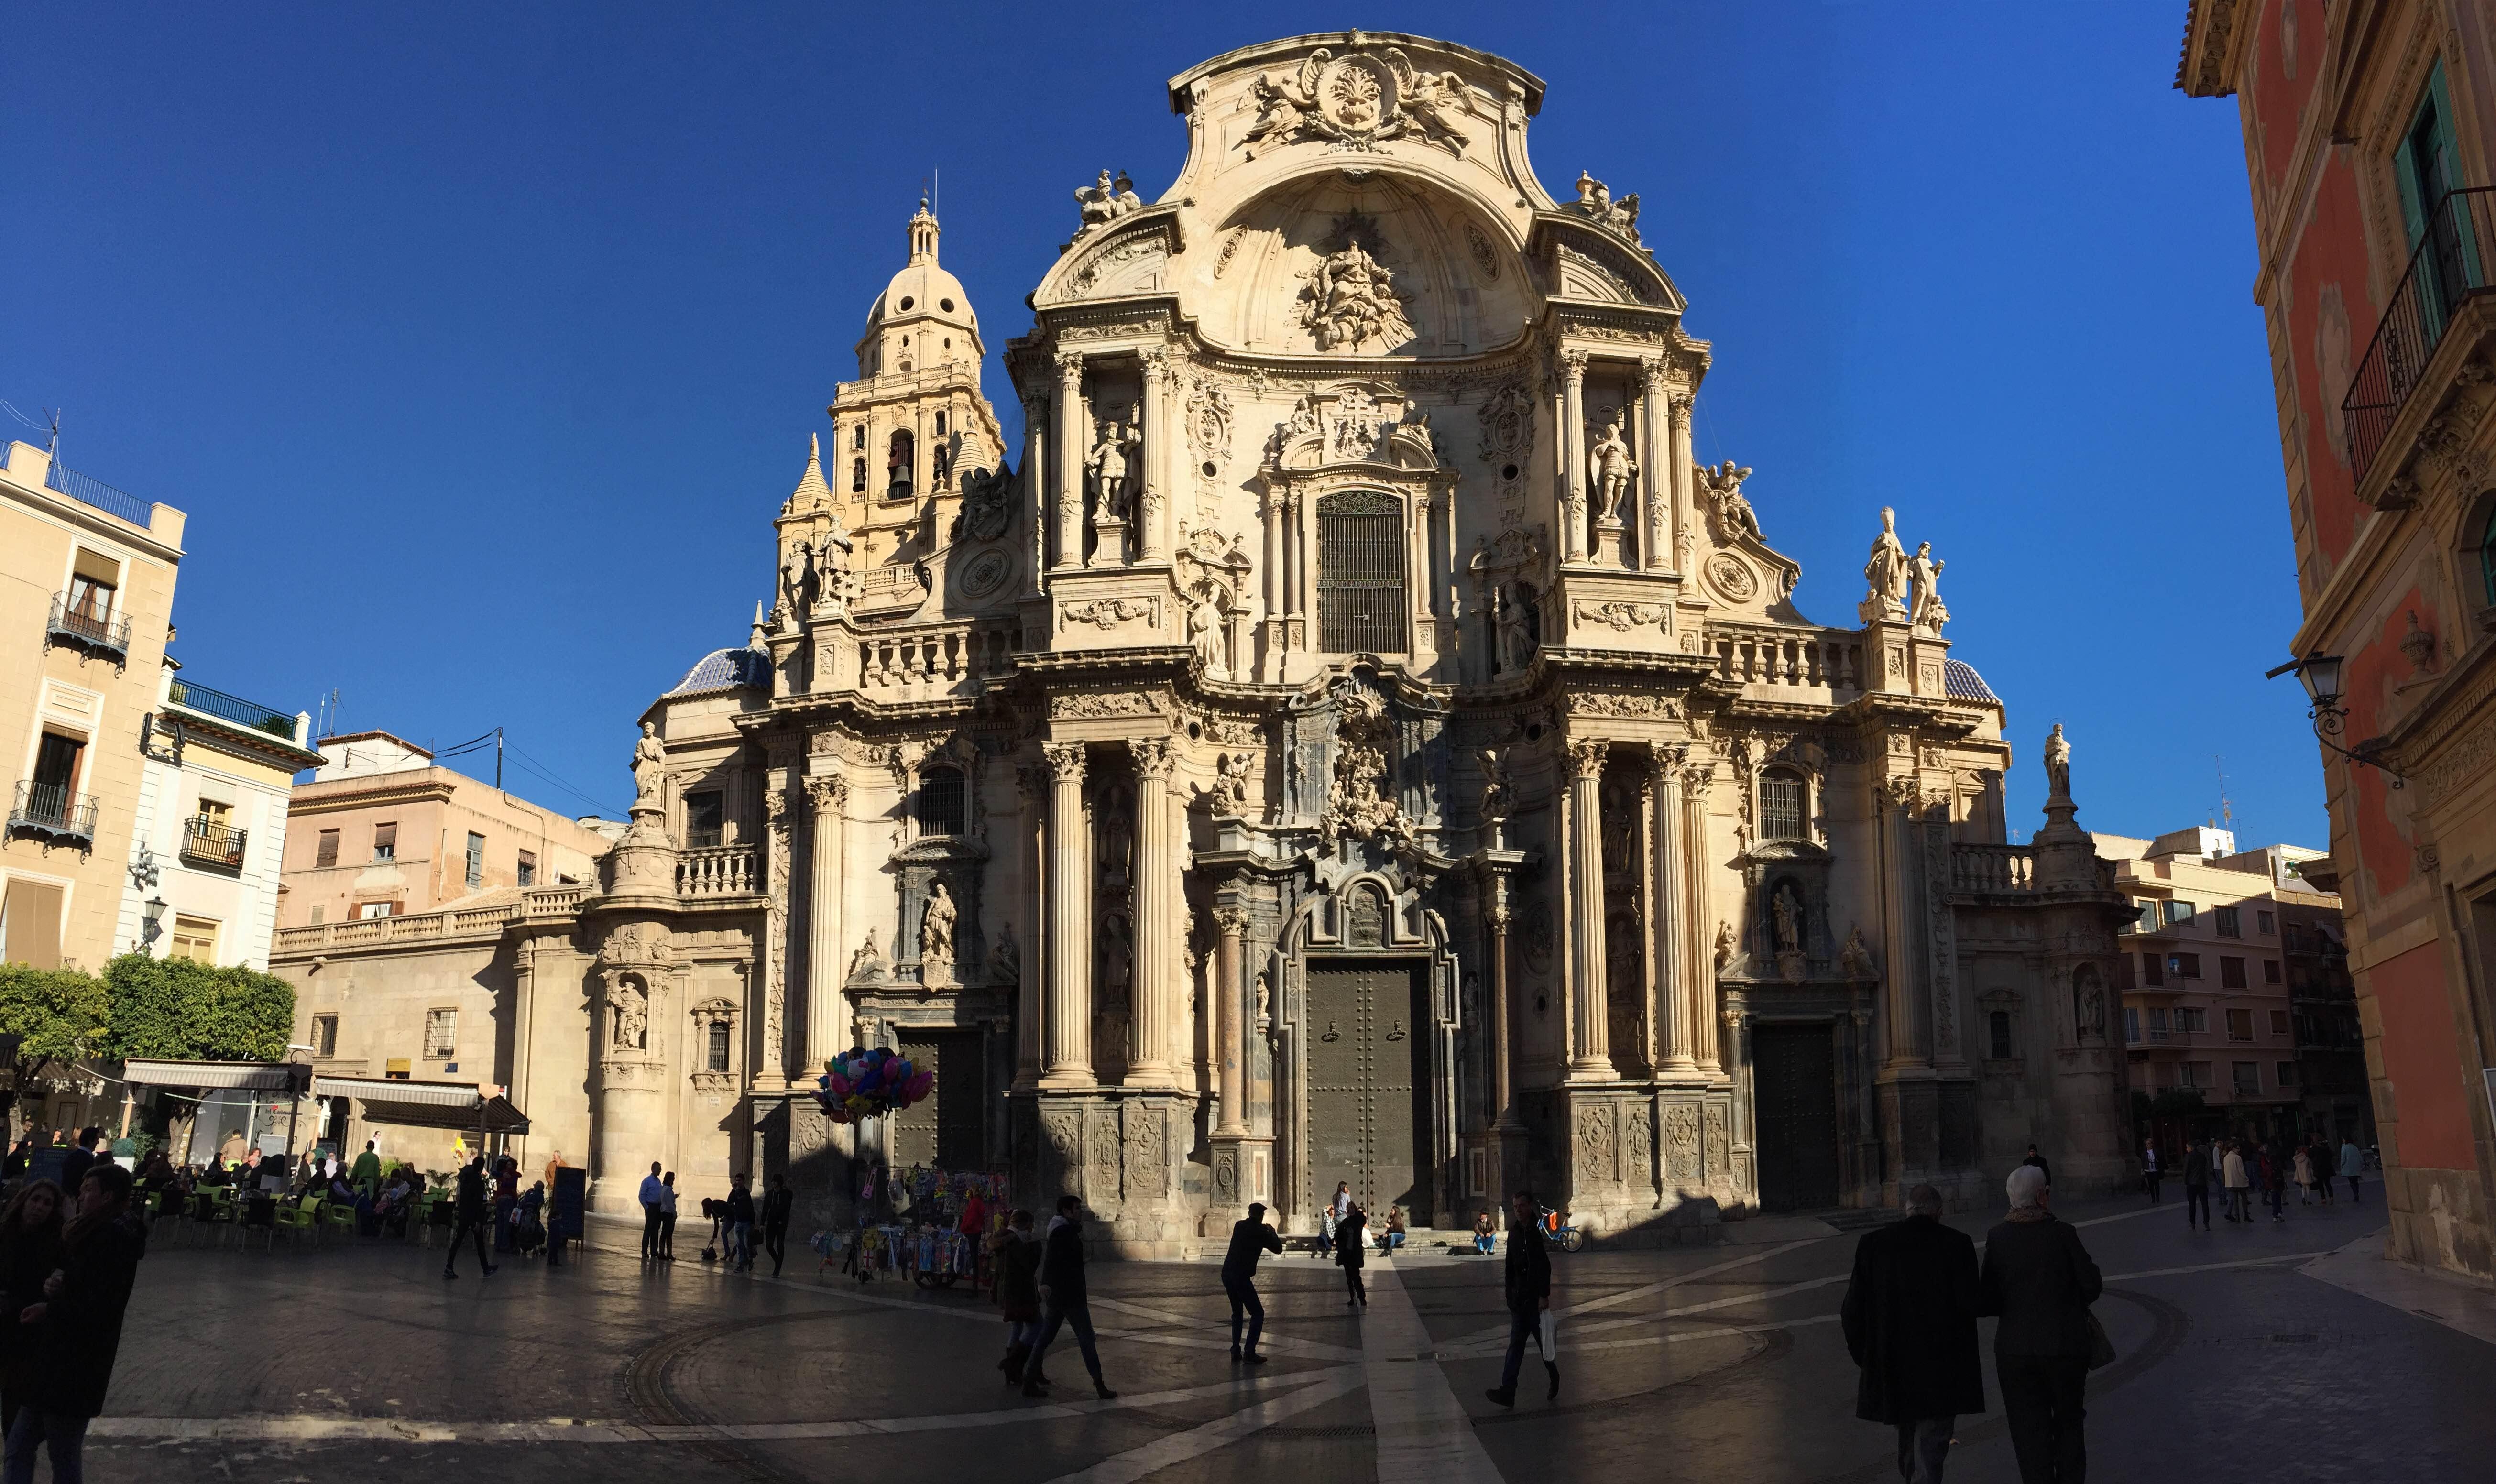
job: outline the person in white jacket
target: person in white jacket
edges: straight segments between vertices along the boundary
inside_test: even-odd
[[[2223,1184],[2227,1192],[2228,1208],[2227,1221],[2250,1223],[2249,1200],[2250,1185],[2240,1141],[2230,1141],[2223,1164]]]

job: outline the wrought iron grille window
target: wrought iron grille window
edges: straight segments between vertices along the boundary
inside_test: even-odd
[[[447,1059],[456,1054],[456,1008],[435,1008],[427,1011],[424,1034],[424,1054],[427,1059]]]
[[[1766,840],[1801,839],[1803,835],[1803,802],[1804,787],[1802,781],[1790,775],[1768,774],[1760,779],[1761,837]]]
[[[1326,497],[1319,502],[1319,539],[1318,592],[1321,650],[1329,653],[1400,654],[1406,652],[1405,539],[1401,504],[1394,497],[1372,491],[1353,491]]]
[[[713,1072],[727,1072],[730,1068],[730,1026],[723,1020],[714,1020],[707,1029],[706,1069]]]
[[[964,829],[965,797],[963,774],[953,768],[932,768],[922,774],[920,788],[919,816],[920,834],[928,836],[959,835]]]

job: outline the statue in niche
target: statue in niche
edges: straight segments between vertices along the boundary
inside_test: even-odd
[[[637,979],[628,975],[618,979],[615,984],[612,1030],[613,1048],[620,1051],[639,1051],[645,1048],[648,1017],[647,1001]]]
[[[850,964],[849,976],[855,978],[866,975],[880,968],[883,962],[874,928],[870,926],[860,946],[855,952]]]
[[[1127,521],[1132,515],[1134,480],[1131,476],[1141,443],[1141,431],[1124,420],[1124,409],[1116,409],[1101,422],[1094,447],[1086,458],[1085,467],[1093,478],[1097,516]]]
[[[932,882],[922,912],[920,932],[920,956],[922,964],[949,967],[955,961],[954,931],[957,919],[957,910],[944,881],[940,879]]]
[[[1219,602],[1220,593],[1207,583],[1190,602],[1187,622],[1188,642],[1201,662],[1205,675],[1212,678],[1228,678],[1224,617]]]
[[[1604,871],[1607,877],[1625,880],[1630,879],[1637,863],[1635,794],[1620,781],[1612,780],[1602,791],[1601,851]]]
[[[1368,341],[1379,341],[1383,350],[1390,350],[1414,338],[1415,330],[1404,309],[1404,298],[1395,292],[1392,272],[1382,264],[1358,239],[1352,238],[1309,270],[1301,292],[1301,322],[1321,350],[1344,349],[1357,353]]]
[[[1248,807],[1248,779],[1252,761],[1251,755],[1244,753],[1222,753],[1216,759],[1217,780],[1210,793],[1214,814],[1245,817]]]
[[[1512,673],[1520,672],[1531,665],[1539,643],[1534,629],[1534,608],[1531,587],[1521,582],[1514,585],[1514,592],[1501,603],[1497,617],[1500,641],[1499,654],[1502,670]]]
[[[1741,491],[1741,483],[1755,471],[1728,459],[1716,467],[1700,466],[1699,475],[1702,497],[1706,503],[1711,532],[1719,545],[1731,545],[1743,539],[1765,543],[1756,512]]]
[[[1870,954],[1857,924],[1851,927],[1849,936],[1840,952],[1838,961],[1841,973],[1849,981],[1860,982],[1872,979],[1875,975]]]
[[[1588,453],[1590,472],[1596,483],[1599,498],[1598,516],[1601,521],[1617,521],[1619,510],[1638,466],[1625,437],[1625,415],[1616,411],[1605,425],[1600,439]]]
[[[1479,815],[1482,823],[1488,824],[1507,819],[1513,803],[1512,786],[1507,767],[1496,750],[1485,748],[1477,753],[1478,764],[1483,779]]]
[[[1737,944],[1737,936],[1730,922],[1720,921],[1719,931],[1715,938],[1713,962],[1718,972],[1723,972],[1734,957]]]
[[[1779,883],[1771,899],[1771,909],[1777,949],[1780,955],[1802,952],[1802,921],[1801,905],[1792,881]]]
[[[1105,897],[1123,896],[1131,882],[1133,826],[1125,808],[1112,805],[1101,810],[1099,844],[1097,862],[1100,890]]]
[[[1260,1027],[1267,1023],[1270,1013],[1270,987],[1268,974],[1260,971],[1255,977],[1255,1018]]]
[[[2095,972],[2090,966],[2082,965],[2074,974],[2075,1000],[2077,1035],[2081,1038],[2104,1037],[2106,1034],[2106,1007],[2104,992]]]
[[[1908,560],[1894,530],[1894,510],[1885,507],[1881,511],[1883,530],[1873,543],[1864,572],[1868,587],[1861,616],[1867,619],[1904,617],[1907,613],[1906,602],[1911,578]]]
[[[991,978],[1002,984],[1018,984],[1020,980],[1019,948],[1010,922],[1000,922],[997,937],[988,953],[988,966]]]
[[[1911,623],[1916,627],[1937,632],[1948,620],[1949,614],[1937,592],[1937,579],[1946,563],[1932,559],[1930,541],[1919,542],[1916,555],[1908,563],[1913,596]]]
[[[1104,916],[1100,924],[1099,963],[1104,1009],[1122,1009],[1127,1003],[1133,969],[1133,948],[1126,918],[1123,913],[1112,912]]]
[[[666,758],[665,746],[657,736],[654,724],[644,721],[640,726],[640,735],[635,747],[632,762],[632,771],[636,787],[635,811],[647,807],[656,807],[665,776]]]
[[[2049,797],[2058,800],[2070,799],[2070,760],[2072,748],[2065,736],[2062,725],[2058,722],[2053,725],[2043,753],[2044,763],[2049,779]]]

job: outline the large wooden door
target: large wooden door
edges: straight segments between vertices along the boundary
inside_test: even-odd
[[[1428,1118],[1420,1103],[1428,1089],[1421,977],[1409,965],[1391,963],[1374,966],[1311,966],[1308,974],[1308,1102],[1310,1210],[1326,1205],[1339,1182],[1348,1183],[1355,1199],[1380,1227],[1390,1205],[1401,1204],[1415,1225],[1426,1223],[1430,1213]]]
[[[983,1170],[987,1164],[984,1135],[984,1056],[980,1033],[904,1033],[897,1048],[918,1067],[934,1071],[930,1096],[891,1118],[891,1158],[896,1170],[916,1164],[955,1172]]]
[[[1834,1046],[1828,1025],[1756,1025],[1753,1039],[1760,1193],[1763,1207],[1771,1211],[1820,1209],[1836,1206],[1839,1173]]]

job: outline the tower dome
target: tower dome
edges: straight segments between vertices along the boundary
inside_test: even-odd
[[[939,225],[923,197],[908,224],[909,259],[871,305],[858,351],[862,377],[965,360],[976,362],[983,354],[976,317],[961,282],[938,263]]]

